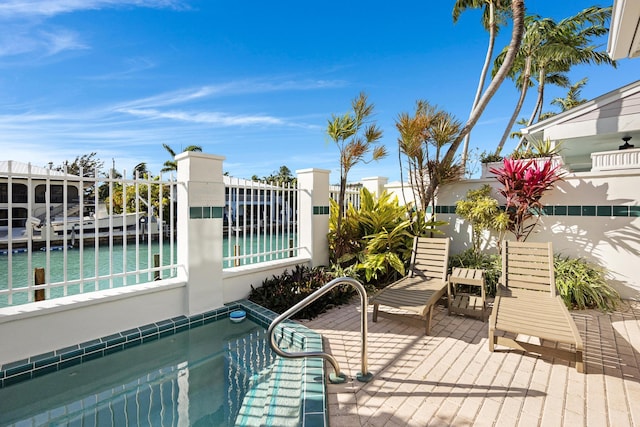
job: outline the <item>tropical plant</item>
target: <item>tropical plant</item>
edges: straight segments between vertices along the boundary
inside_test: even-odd
[[[501,168],[492,168],[491,171],[502,186],[498,191],[506,200],[506,213],[509,218],[507,229],[515,235],[517,241],[525,241],[538,223],[540,214],[543,208],[541,198],[545,192],[552,188],[555,183],[563,178],[558,167],[553,167],[549,159],[543,162],[537,162],[533,159],[525,160],[517,160],[506,158]],[[528,222],[534,218],[534,223]]]
[[[305,298],[336,277],[331,272],[320,268],[311,268],[297,264],[291,272],[285,271],[282,275],[263,280],[261,287],[252,287],[248,299],[277,313],[282,313]],[[338,286],[320,298],[312,304],[307,306],[293,316],[298,319],[311,319],[332,307],[349,302],[353,294],[353,288],[345,286]]]
[[[520,95],[513,113],[497,146],[496,153],[500,153],[520,112],[529,88],[533,85],[532,76],[537,79],[538,95],[533,111],[527,125],[531,125],[536,117],[540,118],[544,101],[544,89],[547,82],[566,87],[570,85],[566,74],[576,64],[608,64],[615,65],[606,52],[597,50],[597,46],[591,44],[591,40],[606,34],[608,30],[603,24],[611,16],[611,8],[590,7],[573,16],[556,23],[553,19],[532,15],[525,18],[524,33],[521,45],[509,74],[520,91]],[[496,59],[494,67],[501,67],[508,51],[504,50]]]
[[[552,105],[556,105],[560,107],[561,112],[565,112],[579,105],[583,104],[588,101],[581,97],[581,90],[586,84],[588,80],[587,78],[584,78],[569,87],[569,90],[567,94],[564,98],[554,98],[551,102]]]
[[[168,145],[164,143],[162,145],[166,151],[171,155],[171,159],[164,162],[161,172],[168,172],[177,171],[177,163],[175,160],[175,156],[178,154]],[[188,145],[182,152],[202,152],[202,147],[197,145]]]
[[[488,163],[493,163],[502,161],[504,158],[502,155],[496,154],[492,152],[483,151],[480,155],[480,162],[485,164]]]
[[[526,146],[517,148],[509,157],[513,159],[550,158],[559,154],[562,150],[563,141],[556,141],[554,145],[549,138],[542,140],[529,137],[528,142]]]
[[[569,309],[577,309],[596,308],[605,312],[613,311],[621,301],[619,293],[607,283],[603,269],[580,258],[572,258],[555,255],[554,260],[554,265],[556,285],[558,292]]]
[[[495,43],[495,39],[498,33],[499,27],[505,23],[507,15],[509,11],[509,6],[506,1],[494,0],[456,0],[452,14],[454,23],[457,23],[461,13],[466,10],[471,8],[476,9],[483,8],[482,21],[482,25],[489,33],[489,40],[486,54],[472,106],[470,114],[472,114],[478,103],[483,90],[493,54]],[[468,156],[468,150],[470,138],[470,131],[464,138],[463,149],[460,163],[463,169],[465,169]]]
[[[428,198],[429,183],[434,180],[438,181],[439,185],[459,179],[462,175],[463,169],[460,164],[455,164],[453,157],[445,163],[442,158],[447,145],[451,143],[459,134],[461,125],[452,115],[431,105],[426,101],[417,101],[414,116],[407,113],[401,113],[396,121],[396,127],[401,135],[398,141],[400,153],[405,155],[411,188],[414,193],[414,200],[418,201],[420,211],[426,212],[428,206],[433,205],[436,194],[435,189]]]
[[[387,155],[385,147],[375,145],[382,137],[382,131],[376,124],[371,122],[371,118],[375,104],[369,103],[365,93],[361,93],[352,102],[352,112],[339,116],[333,115],[328,121],[327,134],[336,144],[340,153],[340,189],[338,203],[338,213],[336,227],[336,234],[342,233],[342,219],[345,209],[345,196],[348,174],[352,167],[361,162],[367,163],[374,160],[379,160]],[[336,250],[342,250],[342,246],[338,246]],[[340,251],[337,258],[344,254]],[[370,154],[372,158],[366,160]]]
[[[514,61],[522,40],[522,36],[524,25],[524,0],[511,0],[512,33],[510,41],[504,56],[504,60],[498,69],[493,75],[492,79],[465,124],[460,131],[457,136],[451,143],[442,160],[442,164],[451,164],[462,141],[475,125],[481,116],[490,101],[506,77],[510,70]],[[430,182],[427,191],[426,198],[430,200],[440,184],[437,175],[434,180]]]
[[[331,262],[337,268],[346,268],[353,266],[363,282],[367,284],[384,284],[394,280],[403,275],[410,259],[413,236],[436,232],[435,227],[447,223],[428,220],[418,212],[408,215],[405,206],[400,205],[397,198],[385,191],[377,198],[364,187],[360,194],[360,209],[355,209],[350,203],[342,222],[342,233],[336,234],[338,210],[337,202],[331,200],[329,232],[328,236]],[[338,258],[336,247],[342,244],[342,255]]]
[[[507,228],[509,221],[508,215],[501,209],[497,200],[491,196],[492,190],[490,186],[485,184],[481,188],[468,191],[464,200],[458,200],[456,203],[456,214],[470,223],[472,230],[472,248],[473,252],[479,255],[481,251],[482,233],[486,230],[493,230],[499,232],[498,241],[500,242]]]

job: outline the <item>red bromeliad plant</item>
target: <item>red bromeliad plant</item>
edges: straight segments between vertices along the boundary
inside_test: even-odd
[[[517,241],[526,240],[539,221],[539,215],[543,208],[541,198],[544,193],[553,187],[554,183],[562,179],[562,175],[557,166],[553,167],[549,159],[542,163],[533,159],[525,160],[514,160],[506,157],[501,168],[492,168],[491,171],[503,186],[498,192],[506,198],[506,211],[509,217],[508,230],[514,234]],[[531,218],[535,218],[535,222],[526,224]]]

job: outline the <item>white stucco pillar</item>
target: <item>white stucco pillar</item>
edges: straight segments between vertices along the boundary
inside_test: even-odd
[[[388,178],[384,177],[370,177],[366,178],[362,178],[361,182],[364,188],[365,188],[370,192],[374,194],[376,198],[380,196],[385,190],[385,186],[388,182]]]
[[[299,219],[300,223],[300,246],[302,251],[307,251],[311,259],[312,267],[324,265],[328,265],[329,261],[328,243],[327,236],[329,229],[329,170],[315,169],[305,169],[296,171],[300,193]]]
[[[224,304],[222,283],[223,255],[222,241],[223,237],[223,213],[225,202],[225,189],[222,170],[224,157],[205,154],[197,152],[185,152],[175,156],[178,164],[177,215],[178,220],[177,231],[177,249],[178,263],[184,266],[184,271],[178,273],[184,275],[187,283],[186,311],[189,316],[220,307]]]

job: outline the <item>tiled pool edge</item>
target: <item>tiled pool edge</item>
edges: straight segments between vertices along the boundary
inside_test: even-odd
[[[131,329],[76,345],[33,356],[29,358],[4,364],[0,370],[0,388],[2,388],[117,352],[225,318],[232,311],[240,308],[246,311],[248,318],[266,329],[277,314],[248,300],[240,300],[226,305],[223,307],[190,317],[180,316]],[[304,370],[302,402],[302,425],[311,427],[328,425],[327,405],[325,393],[325,381],[323,361],[318,358],[305,358],[304,363]],[[322,351],[322,339],[320,335],[302,325],[292,322],[284,322],[283,332],[291,335],[290,339],[301,342],[309,351]]]

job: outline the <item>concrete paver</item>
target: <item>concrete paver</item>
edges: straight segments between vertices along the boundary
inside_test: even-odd
[[[487,339],[488,324],[475,319],[461,316],[448,316],[444,306],[435,307],[431,336],[425,336],[423,328],[399,320],[382,317],[373,324],[369,307],[368,362],[374,377],[369,383],[361,383],[354,378],[360,370],[360,306],[356,303],[335,308],[304,325],[323,334],[326,349],[335,356],[348,379],[347,384],[327,385],[330,426],[465,426],[469,425],[508,426],[627,426],[639,421],[640,413],[638,402],[640,391],[640,302],[626,302],[619,310],[609,314],[591,310],[572,312],[585,344],[585,374],[577,374],[574,364],[497,347],[497,352],[489,353]]]

